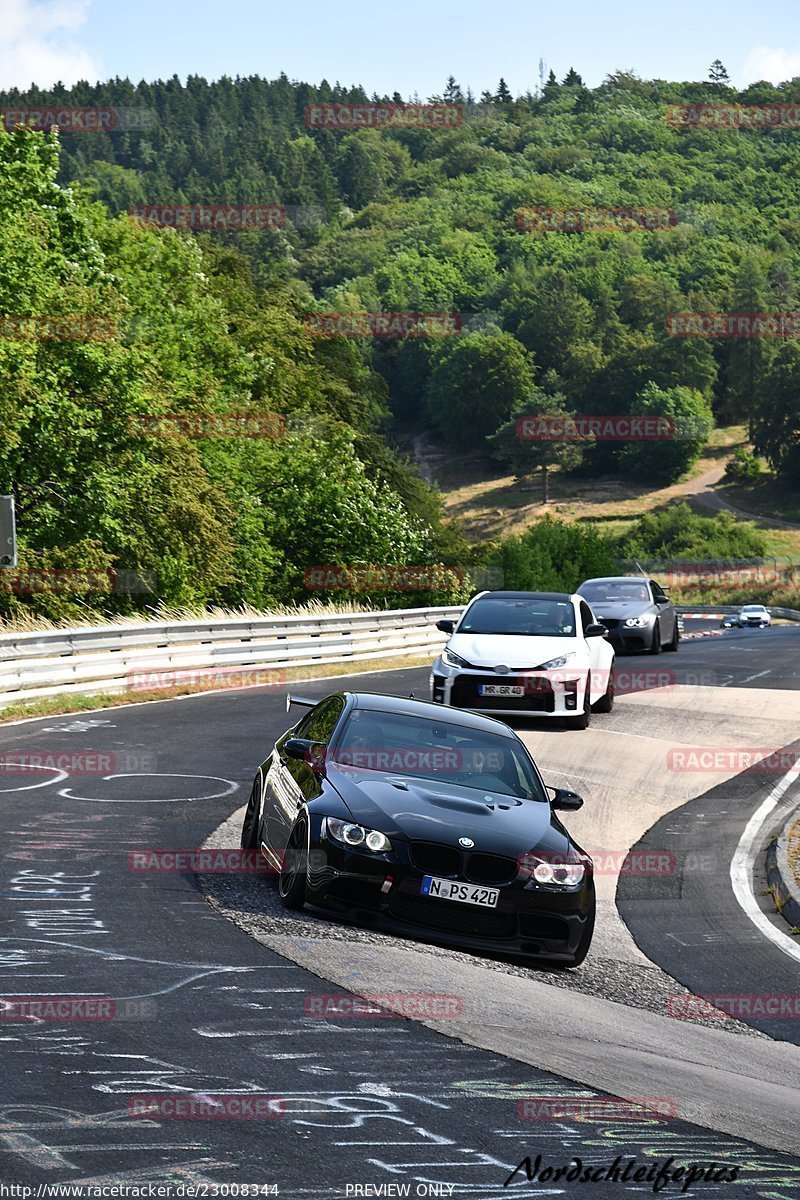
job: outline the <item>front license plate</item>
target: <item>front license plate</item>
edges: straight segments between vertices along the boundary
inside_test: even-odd
[[[421,894],[443,899],[473,904],[486,907],[497,907],[499,895],[499,889],[482,887],[426,875],[421,882]]]
[[[488,685],[484,684],[478,686],[478,691],[479,695],[487,697],[523,697],[525,693],[524,687],[517,685],[502,685],[494,684]]]

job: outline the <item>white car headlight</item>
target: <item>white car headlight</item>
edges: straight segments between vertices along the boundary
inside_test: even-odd
[[[566,861],[554,855],[545,855],[535,852],[531,852],[522,856],[520,863],[521,871],[537,883],[550,886],[574,886],[580,884],[584,878],[586,871],[585,865],[568,853]]]
[[[363,846],[376,853],[384,853],[391,850],[391,844],[388,838],[379,831],[367,829],[355,823],[347,822],[328,816],[325,820],[327,831],[331,837],[345,845],[352,847]]]
[[[551,670],[560,668],[565,666],[576,657],[576,652],[572,651],[539,665],[535,670]]]
[[[444,664],[454,667],[470,667],[469,663],[446,647],[442,652],[441,657]]]
[[[643,617],[630,617],[625,620],[625,626],[632,628],[645,628],[648,623],[647,619]]]

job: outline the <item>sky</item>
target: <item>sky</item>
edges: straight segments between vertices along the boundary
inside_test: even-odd
[[[283,70],[291,79],[363,84],[367,91],[426,97],[441,92],[450,73],[466,89],[494,91],[501,75],[515,95],[537,88],[540,57],[560,80],[572,65],[592,88],[617,69],[632,69],[643,78],[698,80],[706,78],[712,60],[721,59],[736,87],[761,79],[777,82],[800,74],[800,4],[795,0],[772,6],[747,0],[640,0],[623,3],[613,0],[531,0],[493,5],[481,0],[403,0],[392,3],[295,0],[0,0],[0,88],[38,86],[127,76],[135,82],[196,74],[208,78],[256,74],[273,79]]]

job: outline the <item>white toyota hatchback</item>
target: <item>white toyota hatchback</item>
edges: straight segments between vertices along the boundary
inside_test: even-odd
[[[579,729],[588,727],[591,711],[610,712],[614,701],[614,652],[607,639],[607,629],[596,621],[587,601],[577,594],[498,591],[480,593],[471,600],[458,622],[440,619],[436,627],[452,636],[432,667],[431,681],[433,702],[498,716],[513,715],[566,718]]]

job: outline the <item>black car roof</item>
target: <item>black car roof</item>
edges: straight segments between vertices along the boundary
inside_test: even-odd
[[[482,730],[515,738],[513,731],[496,719],[464,710],[452,710],[428,701],[367,692],[346,692],[345,697],[353,701],[353,706],[362,710],[391,712],[430,717],[434,715],[437,720],[475,730]]]
[[[498,598],[503,599],[541,599],[557,601],[569,601],[572,597],[567,593],[563,593],[536,591],[492,591],[490,592],[481,594],[475,599],[494,599]]]

